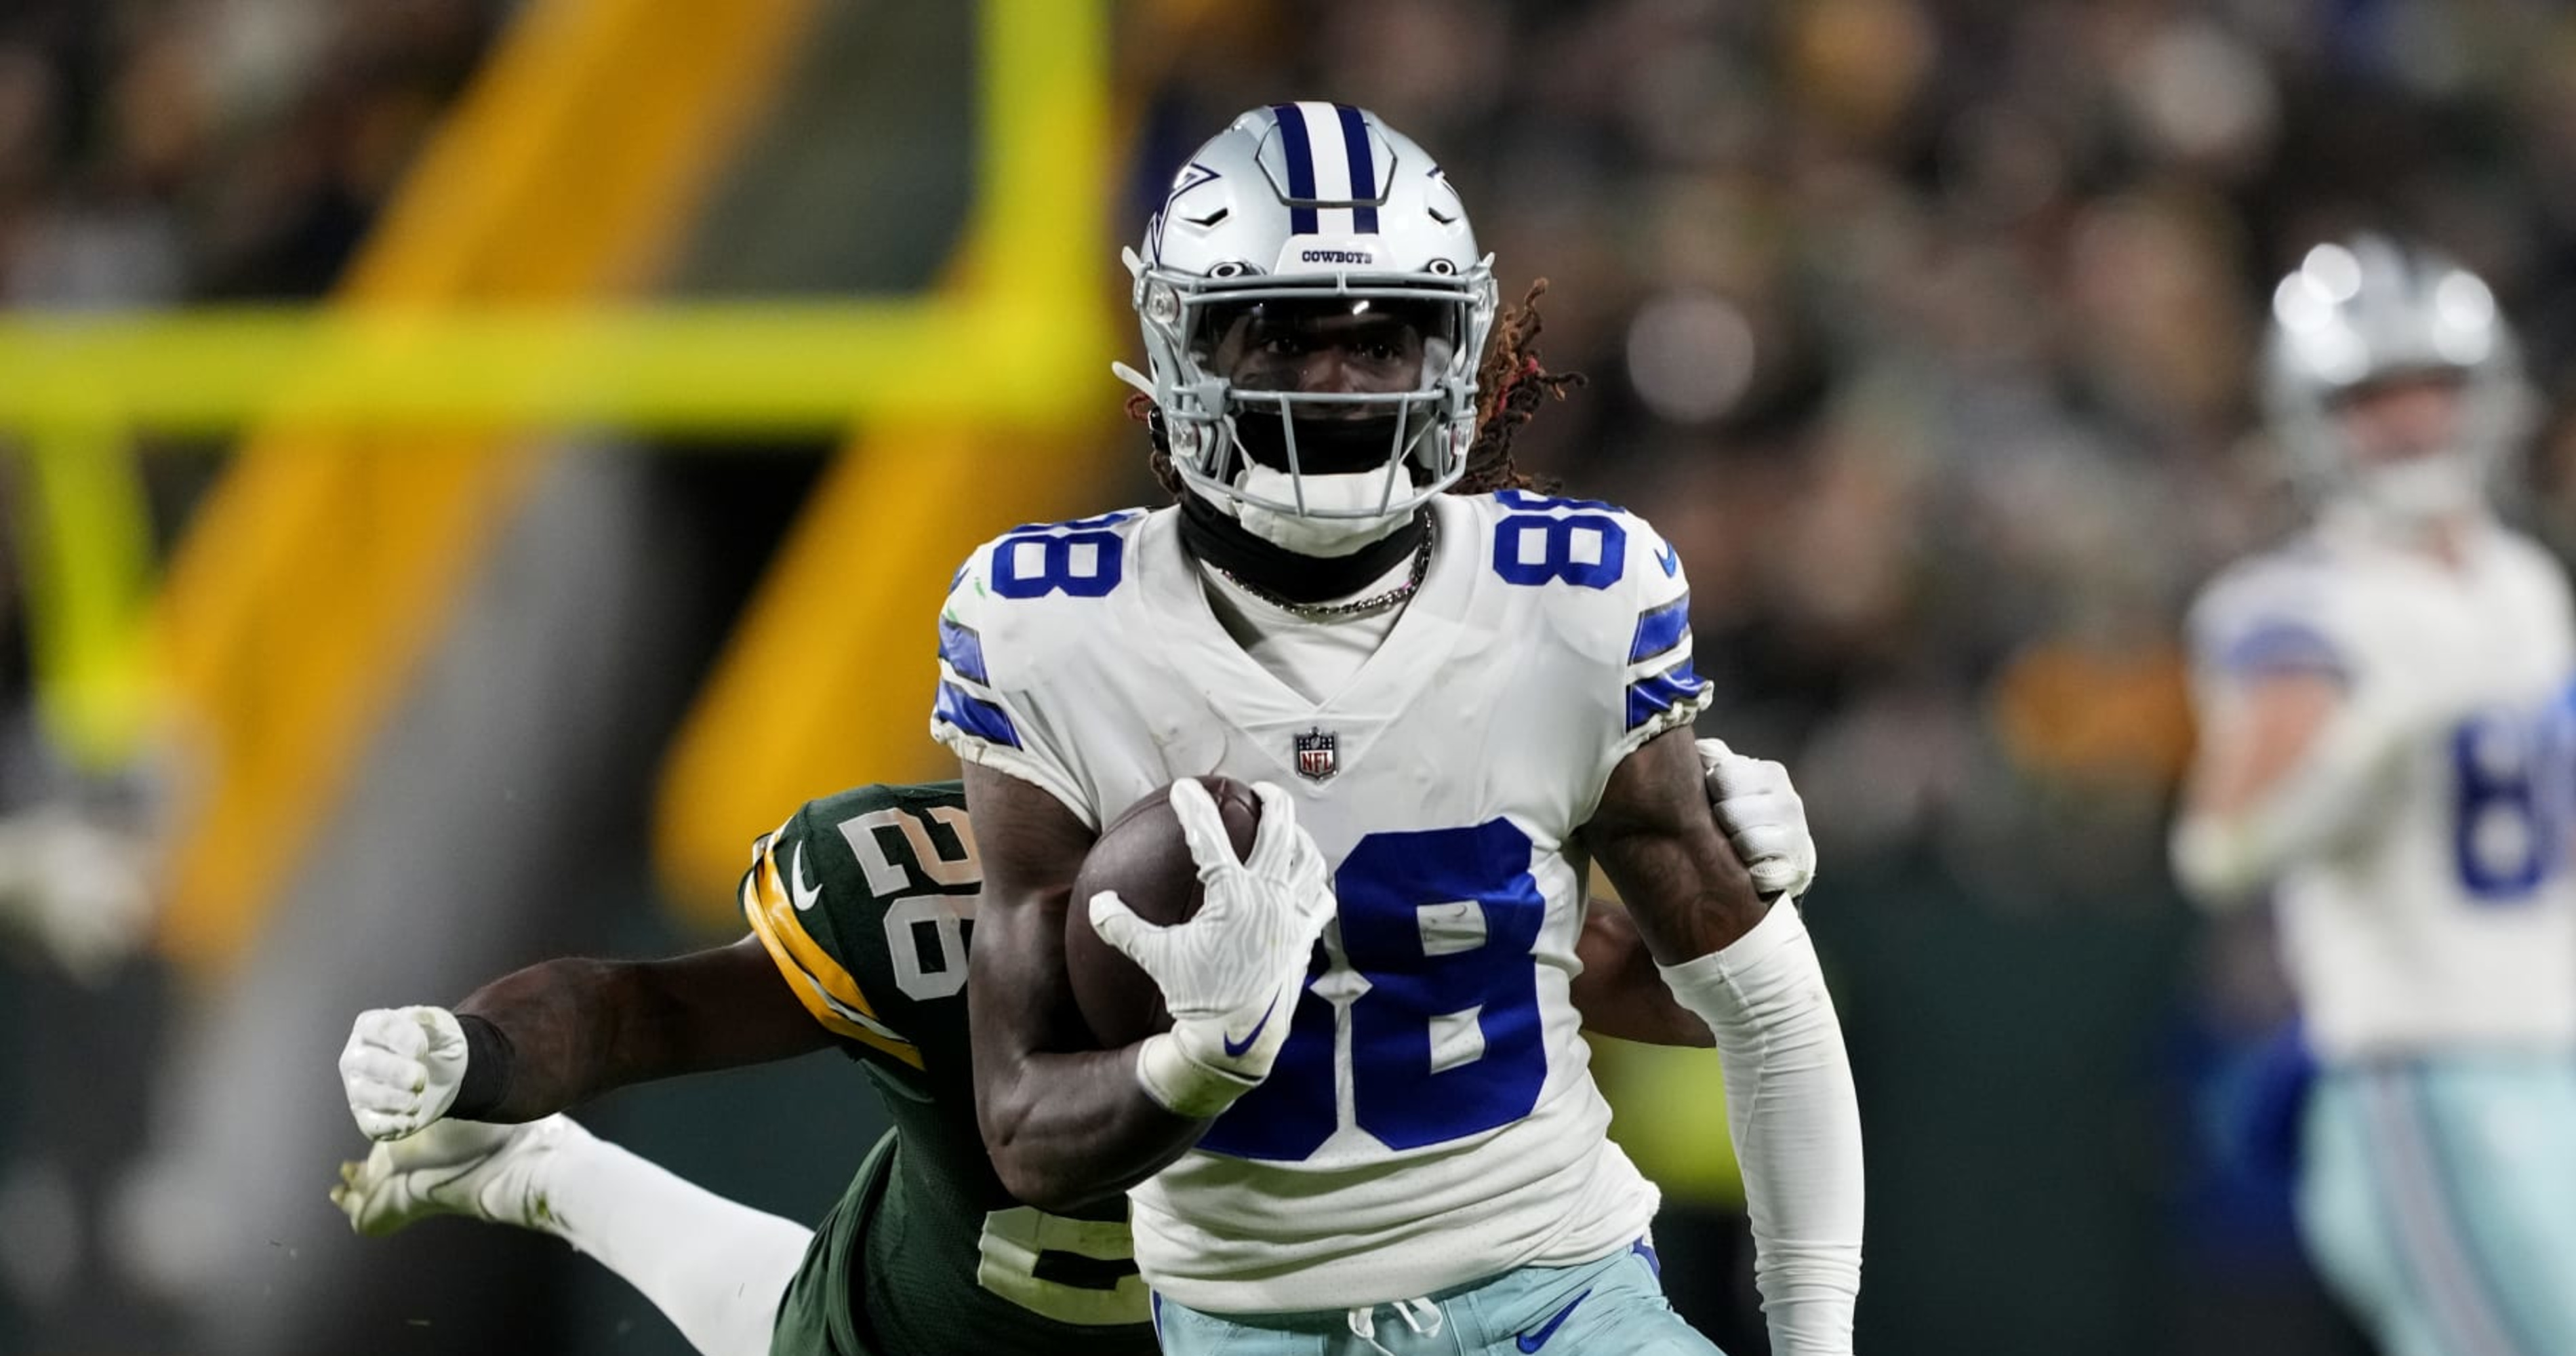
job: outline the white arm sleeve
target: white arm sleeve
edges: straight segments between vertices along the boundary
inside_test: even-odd
[[[1730,1126],[1742,1170],[1756,1249],[1756,1278],[1776,1356],[1845,1356],[1850,1352],[1861,1261],[1864,1193],[1863,1160],[1856,1094],[1835,1010],[1798,908],[1783,899],[1747,934],[1720,951],[1660,971],[1674,995],[1712,1029],[1722,1058]]]

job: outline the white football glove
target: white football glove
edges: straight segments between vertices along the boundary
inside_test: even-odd
[[[1817,853],[1801,800],[1781,762],[1736,755],[1720,740],[1697,741],[1707,791],[1722,830],[1748,869],[1757,892],[1765,897],[1784,894],[1792,898],[1805,894],[1817,871]]]
[[[467,1040],[455,1014],[439,1006],[368,1010],[359,1015],[338,1062],[347,1102],[359,1129],[371,1139],[382,1141],[409,1135],[437,1121],[455,1101],[467,1065]]]
[[[1294,804],[1282,789],[1265,782],[1252,786],[1262,808],[1248,859],[1237,860],[1214,800],[1195,778],[1174,783],[1170,798],[1205,890],[1201,910],[1183,923],[1159,927],[1136,916],[1114,892],[1102,891],[1088,902],[1090,920],[1103,940],[1134,960],[1162,989],[1173,1029],[1147,1039],[1139,1049],[1138,1076],[1149,1096],[1178,1115],[1211,1117],[1266,1078],[1286,1037],[1320,932],[1337,908],[1319,848],[1295,822]]]
[[[584,1128],[560,1113],[527,1124],[492,1124],[454,1120],[441,1121],[411,1136],[375,1143],[366,1159],[343,1163],[330,1197],[360,1235],[381,1238],[429,1216],[448,1214],[546,1231],[554,1220],[545,1189],[549,1159],[597,1144]]]

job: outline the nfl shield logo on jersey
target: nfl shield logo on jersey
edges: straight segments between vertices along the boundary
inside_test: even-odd
[[[1317,727],[1295,737],[1296,769],[1300,776],[1319,783],[1337,774],[1337,734],[1322,731]]]

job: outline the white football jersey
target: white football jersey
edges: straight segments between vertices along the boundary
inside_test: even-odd
[[[2329,522],[2287,547],[2240,563],[2208,587],[2192,614],[2196,675],[2206,702],[2250,676],[2302,669],[2335,675],[2347,686],[2347,713],[2397,742],[2376,765],[2366,821],[2282,875],[2275,887],[2282,951],[2315,1051],[2331,1061],[2472,1045],[2576,1045],[2576,883],[2568,859],[2576,783],[2568,688],[2576,658],[2566,574],[2538,544],[2500,527],[2479,530],[2459,570]]]
[[[1650,1223],[1658,1195],[1612,1143],[1569,993],[1585,902],[1585,863],[1574,840],[1622,757],[1705,707],[1709,687],[1692,669],[1686,583],[1671,549],[1641,520],[1603,504],[1507,493],[1436,498],[1438,542],[1425,580],[1374,654],[1327,701],[1308,701],[1243,650],[1218,622],[1170,508],[1015,530],[980,549],[957,577],[942,624],[942,678],[932,730],[962,756],[1043,786],[1095,829],[1180,776],[1215,773],[1284,786],[1332,868],[1340,909],[1272,1076],[1216,1121],[1197,1148],[1132,1193],[1137,1262],[1156,1289],[1185,1305],[1218,1312],[1313,1311],[1418,1297],[1527,1264],[1577,1264],[1626,1247]]]

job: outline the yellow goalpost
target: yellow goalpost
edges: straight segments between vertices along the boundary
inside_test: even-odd
[[[40,710],[49,737],[82,764],[108,767],[130,755],[170,700],[201,724],[227,718],[184,689],[192,680],[152,624],[158,582],[133,446],[138,434],[257,435],[263,458],[295,445],[340,459],[519,451],[499,439],[588,427],[654,434],[829,432],[906,422],[1016,434],[983,439],[994,457],[1102,406],[1104,187],[1109,181],[1106,0],[981,0],[974,208],[952,284],[922,295],[834,300],[656,302],[631,295],[653,263],[626,259],[512,286],[483,286],[466,263],[412,286],[351,284],[325,305],[112,313],[0,312],[0,438],[20,452],[19,526]],[[500,84],[539,88],[533,72],[581,53],[583,70],[543,98],[601,101],[598,48],[624,41],[667,69],[690,57],[688,24],[769,23],[776,31],[734,40],[745,77],[774,70],[811,0],[674,9],[655,0],[539,0],[517,20],[451,122],[502,125]],[[224,799],[252,794],[212,773],[216,843],[182,849],[174,902],[181,952],[221,957],[246,938],[354,752],[330,747],[266,776],[282,807],[224,818]],[[191,620],[199,632],[239,625],[260,605],[252,582],[213,621]],[[714,158],[750,114],[728,107],[701,151]],[[540,134],[503,126],[508,151],[533,158]],[[703,97],[754,102],[756,78]],[[667,207],[692,189],[647,190],[639,200]],[[447,172],[434,145],[413,178]],[[351,711],[381,710],[381,698],[349,702]]]

